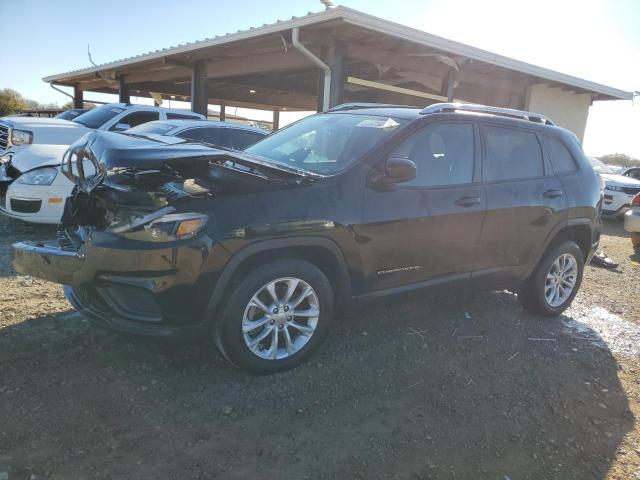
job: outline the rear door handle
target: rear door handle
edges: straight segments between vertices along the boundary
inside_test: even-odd
[[[557,198],[563,195],[563,191],[562,190],[558,190],[550,189],[552,190],[548,190],[543,193],[543,196],[547,198]]]
[[[470,207],[481,204],[481,197],[466,196],[458,199],[454,202],[456,205],[464,207]]]

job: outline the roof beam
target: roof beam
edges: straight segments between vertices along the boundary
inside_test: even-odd
[[[309,60],[295,50],[292,49],[287,52],[281,51],[260,55],[243,56],[235,59],[220,61],[212,61],[208,62],[208,78],[220,78],[284,70],[296,69],[313,66]]]

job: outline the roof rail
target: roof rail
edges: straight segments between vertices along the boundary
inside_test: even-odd
[[[547,117],[541,114],[507,108],[488,106],[477,104],[449,103],[439,103],[428,106],[420,111],[421,114],[427,114],[460,111],[483,113],[498,116],[508,117],[522,119],[538,123],[555,126],[555,123]]]
[[[337,105],[333,107],[328,110],[330,112],[355,109],[374,108],[420,108],[413,106],[405,105],[385,104],[377,103],[355,102],[350,103],[345,103]]]

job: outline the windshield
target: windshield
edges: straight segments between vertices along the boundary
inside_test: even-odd
[[[589,156],[589,160],[595,172],[599,173],[600,174],[615,174],[615,171],[599,160],[595,158]]]
[[[151,122],[143,123],[126,131],[127,134],[143,135],[150,134],[166,135],[170,131],[176,128],[176,125],[167,124],[161,121],[153,121]]]
[[[373,116],[354,114],[319,114],[304,119],[262,140],[246,149],[245,152],[263,157],[277,163],[322,174],[332,174],[341,171],[360,158],[364,153],[377,145],[389,135],[407,122],[407,120],[380,116]]]
[[[61,113],[55,116],[55,118],[67,120],[71,120],[87,111],[85,110],[68,110],[66,111]]]
[[[71,121],[79,123],[89,128],[97,129],[120,113],[124,111],[124,108],[107,104],[91,110],[83,114],[76,117]]]

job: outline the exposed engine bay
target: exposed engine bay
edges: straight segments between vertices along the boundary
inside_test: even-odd
[[[238,152],[190,142],[168,145],[153,139],[132,137],[127,135],[102,132],[94,132],[84,137],[70,147],[63,158],[62,171],[76,186],[73,195],[67,202],[61,224],[68,230],[83,227],[119,234],[136,230],[175,212],[184,211],[183,205],[196,199],[215,196],[286,188],[310,182],[320,175],[275,164]],[[96,173],[89,176],[84,174],[88,162],[92,163]]]

